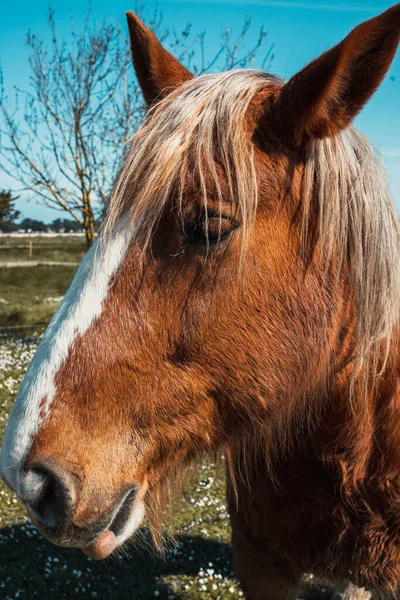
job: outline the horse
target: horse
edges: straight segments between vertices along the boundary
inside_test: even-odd
[[[143,123],[131,141],[105,210],[100,234],[78,267],[74,280],[49,325],[24,378],[7,425],[1,455],[1,476],[25,505],[29,516],[44,536],[62,546],[77,547],[93,558],[104,559],[124,544],[147,518],[158,545],[160,524],[183,476],[206,454],[225,452],[227,471],[227,487],[235,570],[248,600],[293,600],[304,572],[335,581],[347,580],[372,592],[373,598],[400,598],[400,444],[399,225],[381,161],[367,139],[351,123],[384,79],[400,41],[400,3],[378,16],[359,25],[349,35],[286,82],[260,70],[246,69],[194,77],[132,12],[127,13],[134,67],[148,109]]]

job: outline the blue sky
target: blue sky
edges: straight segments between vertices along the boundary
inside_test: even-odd
[[[329,0],[304,1],[266,0],[253,0],[249,3],[238,0],[221,0],[212,2],[162,0],[157,3],[163,12],[166,25],[182,28],[190,21],[195,32],[207,31],[207,50],[210,56],[218,49],[222,27],[229,27],[238,33],[246,16],[252,17],[252,27],[249,37],[249,43],[256,40],[262,24],[268,31],[268,41],[275,44],[275,59],[270,70],[274,73],[288,78],[308,62],[339,41],[358,23],[375,15],[389,7],[395,1],[359,0],[334,2]],[[398,56],[383,84],[356,121],[356,125],[364,132],[383,155],[397,207],[400,213],[400,56]],[[44,39],[48,39],[46,20],[48,0],[19,0],[19,2],[2,2],[0,10],[0,62],[3,70],[6,89],[10,91],[13,85],[25,88],[29,85],[29,74],[25,36],[29,29]],[[67,37],[72,14],[79,25],[87,9],[87,2],[80,0],[53,0],[52,5],[56,12],[57,29],[61,35]],[[125,29],[125,11],[134,8],[134,0],[91,0],[93,17],[99,22],[105,17],[113,19]],[[25,216],[50,220],[60,215],[52,210],[21,199],[18,206]],[[0,174],[0,187],[18,187],[4,175]],[[154,7],[155,2],[146,2],[150,7]]]

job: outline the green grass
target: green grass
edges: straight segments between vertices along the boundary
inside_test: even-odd
[[[162,600],[234,600],[242,597],[233,573],[230,541],[230,527],[225,501],[225,485],[222,459],[219,469],[211,461],[205,461],[199,468],[197,476],[173,507],[170,528],[176,539],[176,545],[169,544],[163,557],[155,553],[146,530],[127,549],[105,562],[97,563],[86,557],[80,550],[57,548],[42,538],[28,520],[24,509],[11,491],[0,485],[0,598],[6,600],[94,598],[101,600],[146,600],[158,598]],[[0,268],[0,295],[6,302],[0,303],[0,326],[6,323],[11,325],[47,322],[58,303],[71,281],[75,267],[71,266],[39,266],[28,268]],[[32,329],[30,336],[13,333],[0,333],[0,444],[5,425],[23,375],[37,347],[39,332]],[[333,597],[331,588],[306,583],[300,597],[310,600],[329,600]],[[43,255],[49,256],[51,249],[43,247]]]
[[[33,261],[31,262],[44,261],[71,262],[74,263],[79,262],[86,250],[85,240],[83,236],[70,236],[66,235],[57,237],[14,237],[0,235],[0,262],[15,261]],[[32,241],[32,257],[29,256],[29,242]]]
[[[69,286],[76,269],[76,265],[64,266],[37,265],[39,266],[7,268],[0,266],[0,328],[27,325],[47,324]]]

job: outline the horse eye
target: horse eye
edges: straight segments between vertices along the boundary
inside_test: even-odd
[[[203,245],[214,247],[228,239],[236,228],[236,226],[230,220],[225,218],[214,217],[207,220],[203,219],[197,222],[190,222],[185,225],[184,234],[184,244]]]

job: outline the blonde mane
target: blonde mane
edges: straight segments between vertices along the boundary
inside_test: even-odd
[[[255,94],[280,81],[258,70],[239,70],[220,74],[206,75],[188,81],[149,111],[143,125],[133,138],[123,166],[112,192],[103,227],[103,234],[107,236],[121,217],[128,212],[137,233],[148,244],[165,207],[176,193],[181,205],[188,174],[196,174],[203,203],[207,206],[210,175],[214,193],[222,200],[219,167],[222,163],[227,180],[229,197],[241,213],[244,247],[249,236],[256,214],[258,199],[258,179],[254,159],[254,148],[246,118],[250,104]],[[316,206],[318,210],[318,245],[326,255],[327,266],[334,255],[339,264],[339,275],[344,264],[349,274],[356,299],[358,371],[372,352],[375,372],[379,353],[384,342],[387,356],[393,331],[398,323],[400,304],[400,237],[398,220],[389,191],[385,172],[369,141],[351,126],[336,138],[313,141],[308,145],[302,188],[302,242],[307,244],[310,223]]]
[[[357,326],[356,336],[357,346],[356,374],[366,364],[368,374],[377,374],[378,363],[381,359],[380,372],[384,369],[388,355],[393,332],[400,320],[400,232],[398,219],[390,192],[386,174],[381,158],[364,135],[352,126],[334,138],[315,141],[309,145],[303,181],[302,198],[303,220],[303,238],[306,242],[308,224],[312,218],[313,198],[317,200],[319,228],[318,237],[319,246],[325,253],[328,265],[334,254],[338,262],[338,277],[344,264],[347,268],[356,302]],[[383,343],[383,357],[381,352]]]
[[[138,232],[144,232],[148,242],[164,208],[174,195],[178,194],[180,204],[189,175],[197,178],[204,206],[208,201],[208,181],[212,179],[213,193],[218,199],[222,200],[218,161],[223,164],[228,186],[228,195],[240,210],[245,236],[249,232],[255,217],[258,198],[257,176],[254,161],[254,150],[245,116],[255,94],[278,80],[264,73],[254,70],[239,70],[218,74],[206,75],[190,80],[149,111],[143,125],[134,136],[124,164],[111,195],[104,227],[105,231],[110,231],[123,214],[128,210]]]

